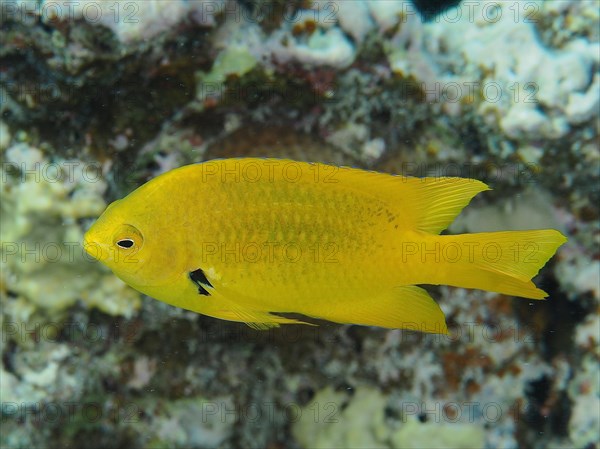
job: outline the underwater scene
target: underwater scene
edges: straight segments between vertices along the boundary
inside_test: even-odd
[[[596,0],[499,1],[413,0],[0,0],[0,330],[0,448],[195,448],[304,449],[363,448],[600,448],[600,3]]]

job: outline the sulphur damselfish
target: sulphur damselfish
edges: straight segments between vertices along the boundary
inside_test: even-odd
[[[557,230],[512,231],[439,236],[476,194],[489,189],[484,183],[472,179],[444,177],[417,178],[397,176],[351,168],[273,159],[243,158],[210,161],[178,168],[153,179],[122,199],[111,204],[85,235],[84,247],[93,256],[108,266],[118,277],[140,292],[172,305],[225,320],[240,321],[258,329],[302,322],[284,315],[293,313],[337,322],[447,333],[444,313],[420,284],[439,284],[490,291],[539,300],[548,295],[530,280],[567,239]]]

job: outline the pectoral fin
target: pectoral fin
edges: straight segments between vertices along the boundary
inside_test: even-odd
[[[213,288],[213,286],[207,278],[203,270],[199,268],[199,269],[193,271],[189,273],[190,279],[197,285],[199,294],[205,296],[210,296],[210,291],[208,290]]]

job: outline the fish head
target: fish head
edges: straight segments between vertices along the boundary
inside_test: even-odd
[[[106,265],[120,278],[134,287],[160,285],[164,284],[176,266],[176,261],[157,257],[160,253],[160,246],[150,231],[153,224],[150,217],[149,222],[134,213],[124,200],[117,200],[110,205],[84,235],[83,247],[89,255]]]

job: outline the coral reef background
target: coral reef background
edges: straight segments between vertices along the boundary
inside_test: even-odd
[[[0,0],[0,269],[2,360],[0,371],[0,447],[258,448],[597,447],[600,440],[600,250],[599,209],[600,9],[597,1],[532,1],[528,2],[357,0],[196,0],[96,1]],[[429,288],[449,318],[450,336],[325,323],[318,327],[293,326],[259,332],[240,324],[210,319],[142,297],[84,254],[80,245],[83,233],[108,204],[158,174],[187,163],[234,156],[268,156],[327,162],[414,176],[462,176],[480,179],[495,189],[473,202],[452,226],[450,233],[552,227],[570,237],[535,282],[551,294],[547,301],[529,301],[496,294],[445,287]]]

